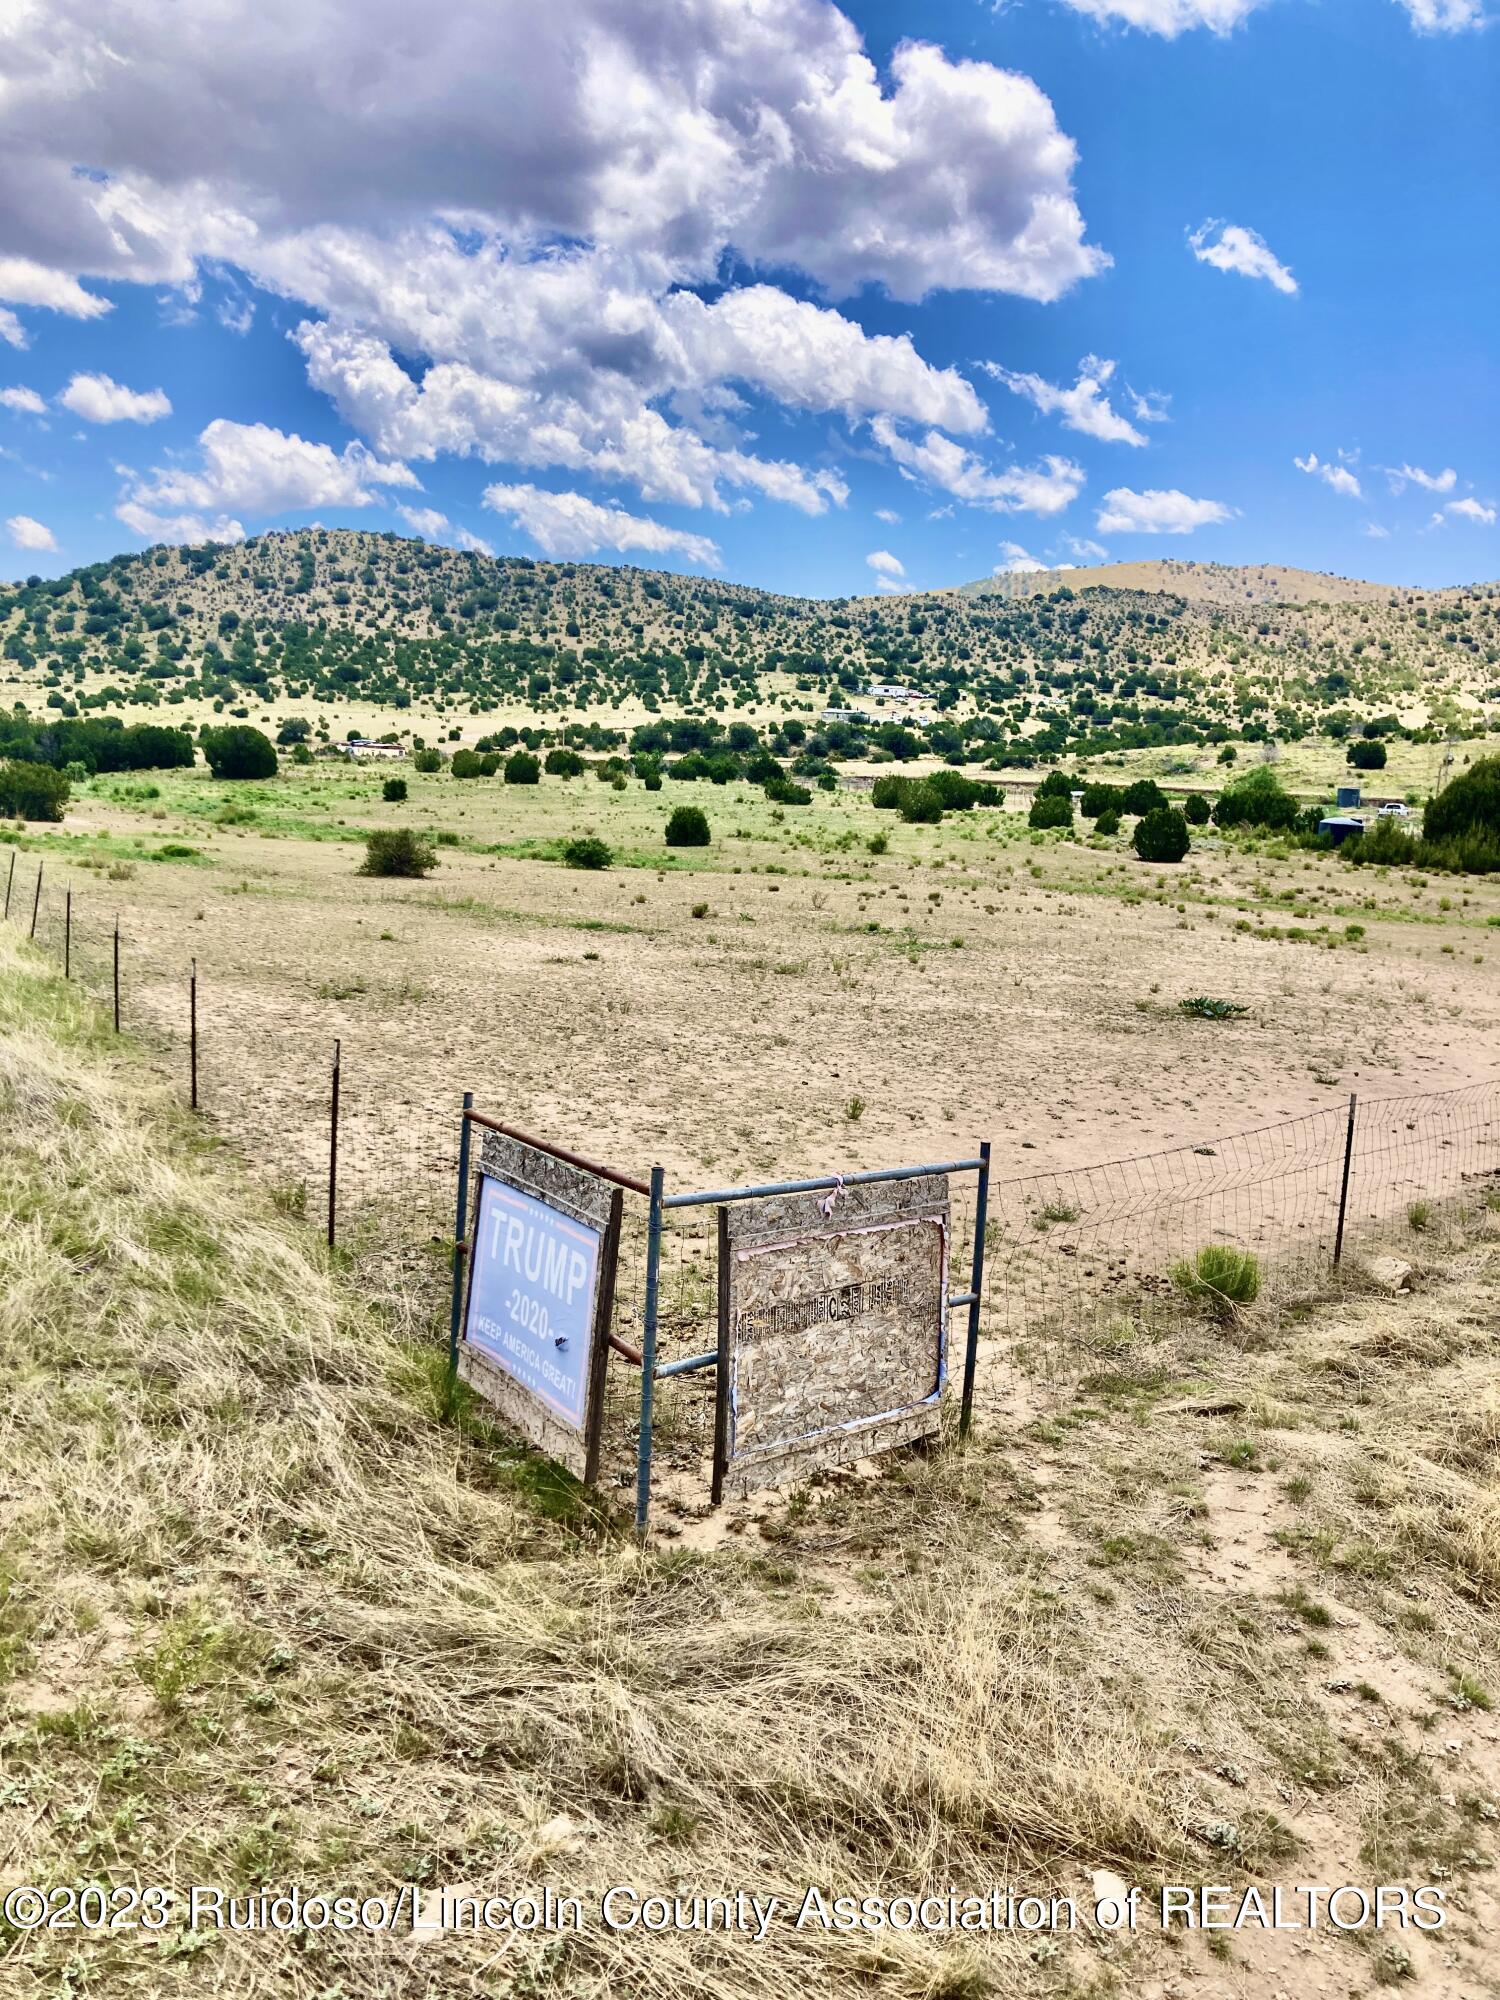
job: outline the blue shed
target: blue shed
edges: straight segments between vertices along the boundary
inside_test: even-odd
[[[1350,808],[1358,808],[1361,803],[1361,788],[1357,785],[1342,785],[1337,788],[1336,797],[1336,806],[1341,811]]]
[[[1365,822],[1357,816],[1336,814],[1324,817],[1319,821],[1318,834],[1330,837],[1335,847],[1354,834],[1362,834],[1365,829]]]

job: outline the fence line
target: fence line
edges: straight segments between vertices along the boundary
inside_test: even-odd
[[[1500,1082],[1358,1101],[1202,1142],[1099,1164],[988,1181],[988,1212],[977,1211],[973,1181],[953,1184],[953,1268],[963,1270],[981,1235],[986,1247],[984,1329],[1042,1371],[1063,1375],[1115,1328],[1149,1328],[1180,1308],[1174,1273],[1212,1244],[1254,1253],[1263,1305],[1281,1306],[1325,1282],[1340,1259],[1378,1243],[1416,1243],[1450,1203],[1500,1188]],[[441,1104],[406,1094],[389,1074],[373,1074],[347,1041],[331,1041],[293,1061],[218,990],[187,953],[170,967],[122,930],[118,917],[38,864],[35,882],[18,876],[14,848],[6,878],[6,914],[104,1005],[117,1031],[126,1024],[188,1101],[237,1147],[285,1213],[304,1218],[359,1262],[363,1278],[413,1330],[442,1326],[448,1297],[461,1127],[459,1090]],[[640,1351],[655,1285],[659,1369],[714,1344],[717,1246],[711,1206],[663,1206],[659,1257],[652,1269],[644,1172],[624,1206],[612,1331],[617,1358],[605,1396],[605,1480],[632,1478],[638,1379],[624,1362]],[[657,1405],[655,1450],[659,1467],[701,1460],[713,1432],[713,1384],[690,1373],[670,1377],[672,1393]]]

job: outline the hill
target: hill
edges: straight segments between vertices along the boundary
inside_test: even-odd
[[[906,706],[867,699],[870,686],[896,683],[925,697],[942,722],[929,748],[988,761],[1194,742],[1346,732],[1372,718],[1432,732],[1480,730],[1500,693],[1500,595],[1493,584],[1435,593],[1397,592],[1284,570],[1239,571],[1167,562],[990,582],[943,593],[818,601],[662,571],[466,554],[389,534],[315,529],[257,537],[240,545],[156,549],[0,591],[0,663],[13,701],[62,713],[135,706],[194,723],[223,714],[279,721],[300,713],[322,734],[387,729],[473,737],[497,721],[594,734],[663,717],[742,718],[762,727],[852,704],[889,724]],[[826,742],[833,755],[854,754],[847,725]]]
[[[1358,604],[1394,607],[1425,600],[1461,596],[1463,591],[1430,591],[1401,587],[1272,564],[1232,566],[1168,558],[1044,571],[1006,572],[958,587],[958,595],[1020,597],[1069,587],[1075,591],[1099,589],[1164,592],[1180,597],[1190,606],[1241,609],[1247,606],[1309,604]]]

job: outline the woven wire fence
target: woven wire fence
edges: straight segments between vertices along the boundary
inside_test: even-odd
[[[1411,1247],[1454,1207],[1500,1187],[1500,1083],[1365,1101],[1206,1142],[1094,1166],[991,1183],[985,1331],[1009,1340],[1040,1374],[1064,1372],[1109,1333],[1155,1329],[1182,1310],[1185,1287],[1205,1247],[1222,1246],[1255,1256],[1258,1310],[1282,1308],[1326,1286],[1334,1267],[1371,1251]]]

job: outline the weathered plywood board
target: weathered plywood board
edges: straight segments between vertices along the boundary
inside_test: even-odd
[[[732,1206],[725,1217],[721,1352],[729,1374],[724,1450],[724,1489],[741,1494],[915,1439],[938,1429],[946,1368],[949,1208],[946,1177],[926,1177],[839,1189],[832,1200],[812,1195],[776,1196]]]

